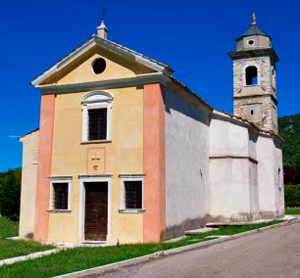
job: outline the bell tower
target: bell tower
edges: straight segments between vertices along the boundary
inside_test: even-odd
[[[276,134],[278,130],[277,109],[276,69],[276,63],[279,60],[274,49],[272,47],[271,37],[265,34],[256,24],[256,17],[254,13],[252,19],[252,23],[249,29],[240,37],[236,41],[236,52],[228,53],[233,61],[233,72],[234,114],[250,121],[254,123],[261,128],[267,131],[274,131]]]

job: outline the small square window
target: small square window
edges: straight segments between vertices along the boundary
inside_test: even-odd
[[[124,181],[125,193],[125,209],[141,209],[143,208],[142,203],[142,182],[141,180],[137,180],[135,181]]]
[[[100,140],[106,140],[107,138],[107,108],[100,108],[98,109],[89,109],[88,112],[88,139],[89,141]]]
[[[67,183],[54,183],[52,184],[53,188],[53,209],[62,210],[67,210],[68,208],[68,200],[69,188],[68,190],[69,184]]]

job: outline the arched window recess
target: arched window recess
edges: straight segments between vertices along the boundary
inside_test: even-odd
[[[258,83],[258,71],[256,67],[254,66],[250,66],[246,68],[245,73],[245,77],[246,85],[257,85]]]
[[[96,91],[88,94],[82,99],[82,111],[83,115],[82,130],[82,139],[83,143],[90,142],[107,141],[111,140],[110,136],[111,124],[111,110],[113,98],[109,93]]]

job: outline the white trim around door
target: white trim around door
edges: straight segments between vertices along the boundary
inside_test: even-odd
[[[92,182],[106,182],[108,186],[108,206],[107,237],[107,242],[111,242],[111,177],[97,177],[90,176],[86,177],[79,177],[80,183],[79,209],[78,234],[78,241],[81,242],[85,241],[84,222],[85,224],[85,195],[86,197],[85,183]]]

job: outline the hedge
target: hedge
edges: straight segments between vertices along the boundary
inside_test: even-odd
[[[285,206],[288,207],[292,208],[295,207],[300,207],[300,185],[285,185]]]

